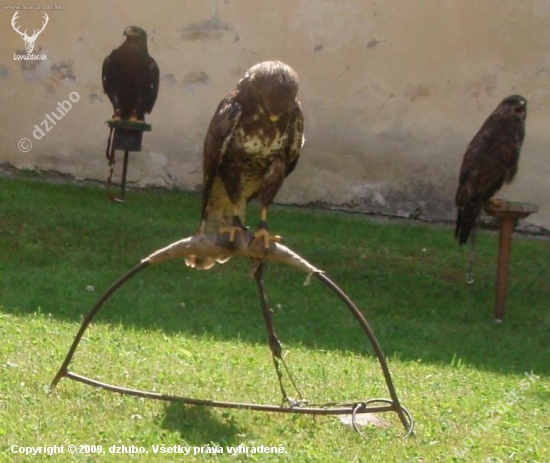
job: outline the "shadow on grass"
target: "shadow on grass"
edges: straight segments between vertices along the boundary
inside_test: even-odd
[[[516,239],[513,251],[506,322],[498,327],[491,320],[494,296],[495,235],[480,235],[475,283],[471,288],[463,284],[467,254],[458,250],[450,230],[407,225],[375,224],[358,218],[281,209],[274,214],[270,225],[288,239],[285,243],[327,273],[352,299],[364,313],[388,357],[451,366],[464,364],[497,372],[521,374],[531,370],[540,375],[550,375],[550,355],[546,345],[550,330],[549,294],[550,243]],[[0,191],[0,303],[4,311],[22,315],[40,310],[63,320],[78,322],[116,279],[151,252],[193,232],[199,207],[199,196],[165,192],[129,192],[128,203],[119,208],[105,202],[104,192],[97,189],[15,182]],[[210,337],[268,345],[258,297],[248,261],[233,259],[206,272],[191,271],[180,259],[145,269],[116,292],[93,322],[110,323],[173,334]],[[305,275],[285,266],[266,265],[264,279],[277,333],[285,346],[301,345],[309,348],[342,350],[373,354],[365,335],[342,303],[316,280],[304,287]],[[193,211],[182,218],[173,212]]]
[[[179,433],[182,440],[191,446],[202,447],[207,443],[216,443],[223,447],[236,445],[240,441],[239,434],[243,433],[230,413],[225,412],[220,412],[211,408],[202,406],[191,406],[173,402],[167,405],[165,413],[161,423],[161,427],[166,430]]]
[[[359,307],[374,307],[365,313],[386,355],[404,361],[418,361],[452,366],[469,365],[498,372],[519,374],[532,370],[539,375],[549,375],[550,368],[546,346],[549,329],[547,325],[535,326],[517,319],[497,326],[491,319],[492,281],[479,282],[476,289],[462,288],[464,300],[460,300],[461,290],[456,287],[447,293],[434,295],[428,306],[415,303],[415,291],[426,292],[429,288],[404,289],[400,297],[388,296],[385,284],[365,285],[365,290],[375,293],[376,297],[352,297]],[[267,337],[255,284],[249,275],[249,265],[245,262],[231,262],[210,272],[198,272],[187,269],[181,261],[146,269],[123,287],[105,305],[95,322],[120,324],[181,335],[210,336],[223,340],[239,339],[243,342],[264,344],[267,351]],[[314,278],[309,285],[304,286],[305,275],[290,269],[273,266],[266,268],[264,279],[277,333],[285,346],[300,345],[310,348],[344,350],[374,355],[368,339],[345,305]],[[75,313],[85,314],[95,302],[87,295],[87,303],[63,315],[73,318]],[[482,301],[486,311],[476,311],[476,305]]]

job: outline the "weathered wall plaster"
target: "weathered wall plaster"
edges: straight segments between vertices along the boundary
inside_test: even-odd
[[[157,105],[148,119],[154,130],[144,135],[144,151],[130,156],[129,180],[141,186],[152,185],[198,189],[202,180],[201,159],[204,134],[217,103],[235,84],[249,66],[266,59],[280,59],[294,67],[301,77],[300,98],[306,118],[306,144],[299,165],[278,196],[278,202],[295,203],[322,202],[355,210],[404,215],[413,214],[432,219],[451,219],[454,215],[453,197],[462,155],[469,141],[502,98],[513,93],[523,94],[529,101],[527,135],[516,181],[502,192],[505,197],[539,204],[541,211],[528,220],[533,224],[550,228],[550,167],[546,160],[550,137],[550,53],[547,46],[550,27],[550,3],[545,0],[426,0],[385,2],[372,0],[280,0],[273,2],[250,0],[206,0],[199,2],[100,1],[82,2],[64,1],[62,11],[47,11],[51,20],[36,42],[35,52],[48,55],[45,61],[14,61],[14,54],[24,54],[23,40],[10,26],[13,10],[0,9],[2,40],[0,47],[0,162],[23,168],[54,170],[80,178],[107,179],[108,169],[104,153],[108,131],[103,122],[111,116],[111,106],[102,91],[100,75],[103,58],[122,42],[122,32],[127,25],[138,24],[149,32],[149,50],[161,68],[161,85]],[[32,131],[73,91],[81,96],[64,118],[38,141]],[[17,23],[32,29],[40,26],[42,11],[23,10]],[[17,149],[20,138],[28,138],[34,144],[27,154]]]

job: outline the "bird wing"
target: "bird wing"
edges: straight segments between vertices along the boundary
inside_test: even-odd
[[[288,149],[286,155],[286,163],[285,176],[288,176],[293,171],[297,164],[301,151],[301,149],[305,141],[304,136],[304,121],[300,103],[297,101],[297,105],[292,115],[289,125],[289,138]]]
[[[113,79],[113,68],[112,53],[104,59],[102,67],[102,83],[104,92],[106,93],[112,102],[112,99],[111,95],[114,90],[113,85],[114,84]]]
[[[159,85],[159,75],[160,73],[159,68],[156,62],[153,58],[150,58],[150,63],[148,69],[148,79],[149,89],[147,101],[147,105],[146,112],[149,113],[151,112],[156,101],[158,95]]]
[[[232,92],[224,97],[218,106],[211,121],[205,138],[203,158],[203,200],[201,220],[205,218],[205,214],[213,184],[221,163],[242,113],[241,105],[236,100],[237,92]]]

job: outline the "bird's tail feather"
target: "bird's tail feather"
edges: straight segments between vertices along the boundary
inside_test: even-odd
[[[458,209],[455,231],[455,238],[458,239],[460,245],[463,245],[467,242],[471,232],[476,225],[477,220],[481,210],[482,204],[476,204],[474,205],[470,205],[462,209]]]
[[[185,258],[185,262],[188,267],[194,268],[198,270],[207,270],[211,268],[218,263],[222,264],[228,261],[229,257],[224,256],[208,257],[202,257],[194,255],[190,255]],[[208,227],[208,221],[203,219],[196,234],[204,234]]]
[[[214,190],[208,204],[207,213],[203,213],[197,234],[205,234],[209,236],[215,236],[220,230],[220,228],[227,228],[232,226],[233,215],[235,207],[226,194],[219,194],[219,191],[225,192],[225,187],[220,181],[216,181],[213,188]],[[228,255],[223,255],[205,257],[189,255],[186,259],[187,266],[201,270],[207,270],[213,267],[216,263],[223,264],[229,260]],[[246,218],[246,201],[242,201],[239,205],[239,217],[243,226]]]
[[[194,256],[196,255],[193,255],[186,257],[185,262],[188,267],[194,268],[198,270],[207,270],[211,268],[218,263],[222,264],[228,261],[230,257],[226,258],[219,258],[207,257],[209,258]]]

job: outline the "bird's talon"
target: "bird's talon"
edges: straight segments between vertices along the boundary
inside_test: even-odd
[[[268,231],[264,228],[259,228],[261,229],[257,230],[254,236],[254,239],[259,239],[263,241],[263,245],[266,250],[270,248],[270,242],[273,242],[280,243],[282,240],[281,236],[277,235],[270,235]]]
[[[506,201],[502,199],[494,197],[493,197],[489,199],[489,204],[491,207],[496,209],[501,208],[505,205]]]

